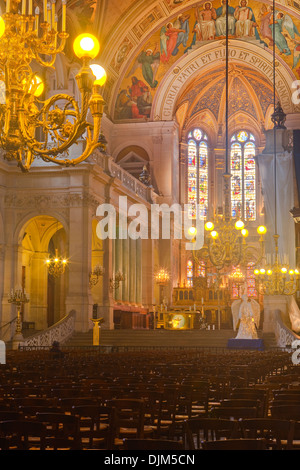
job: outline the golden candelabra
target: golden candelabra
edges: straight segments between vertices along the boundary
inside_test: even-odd
[[[104,275],[105,271],[105,269],[99,264],[95,266],[93,270],[89,275],[89,284],[90,288],[94,286],[99,282],[99,278]]]
[[[155,281],[158,285],[163,286],[169,285],[168,284],[170,280],[170,277],[168,272],[167,269],[163,268],[160,268],[155,274]]]
[[[121,271],[117,271],[114,277],[110,279],[110,289],[113,290],[117,290],[119,287],[121,282],[125,281],[125,277],[123,273]]]
[[[17,317],[15,334],[14,339],[16,341],[21,341],[23,340],[22,331],[22,327],[21,310],[22,306],[30,301],[25,289],[19,288],[17,289],[12,289],[8,297],[8,302],[12,304],[17,306]]]
[[[50,257],[46,260],[46,264],[48,269],[49,274],[54,277],[58,277],[64,273],[68,262],[67,259],[63,257],[58,255],[58,249],[55,249],[55,255]]]
[[[28,171],[37,156],[45,161],[65,166],[75,165],[86,159],[100,145],[99,138],[104,101],[100,93],[101,87],[105,83],[106,75],[104,69],[95,63],[90,66],[90,61],[98,55],[100,46],[97,38],[88,34],[82,34],[75,39],[73,49],[78,58],[82,60],[82,67],[76,77],[77,84],[79,88],[81,107],[72,96],[60,93],[43,101],[37,98],[43,94],[44,84],[31,67],[31,62],[36,62],[40,68],[54,68],[56,56],[63,51],[69,35],[66,31],[66,0],[62,0],[62,11],[61,30],[58,32],[58,16],[55,9],[56,1],[52,0],[50,4],[43,0],[43,21],[40,21],[40,12],[38,7],[32,12],[32,0],[22,0],[21,13],[20,8],[21,0],[6,0],[6,11],[0,21],[0,145],[4,152],[4,158],[11,161],[16,160],[23,171]],[[68,149],[84,135],[85,147],[80,157],[68,159]],[[92,116],[93,124],[86,121],[88,109]]]
[[[256,287],[259,293],[265,295],[294,295],[299,289],[300,274],[298,269],[290,269],[287,263],[281,264],[278,249],[278,244],[279,234],[273,235],[275,243],[274,263],[267,263],[266,265],[254,270],[256,285]]]
[[[199,263],[203,261],[212,265],[219,271],[229,267],[238,266],[247,266],[250,261],[254,261],[256,264],[260,262],[264,254],[264,235],[267,229],[263,226],[259,226],[257,231],[260,236],[259,243],[259,248],[246,242],[248,232],[243,221],[228,217],[226,215],[217,217],[214,221],[208,221],[205,225],[205,229],[206,233],[203,247],[199,250],[193,250],[194,259]]]

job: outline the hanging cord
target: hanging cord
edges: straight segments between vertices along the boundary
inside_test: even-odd
[[[226,148],[225,152],[226,164],[226,174],[229,174],[228,141],[228,123],[229,95],[229,37],[228,39],[229,31],[229,1],[227,0],[226,3],[226,109],[225,113],[226,129]]]
[[[275,36],[276,32],[275,27],[275,0],[273,0],[273,98],[274,114],[276,111],[276,73],[275,68],[276,70],[275,63],[276,58],[275,53]],[[274,136],[273,134],[274,140],[274,181],[275,189],[274,187],[275,195],[275,235],[277,235],[277,165],[276,142],[276,122],[274,118],[274,126],[273,130]]]

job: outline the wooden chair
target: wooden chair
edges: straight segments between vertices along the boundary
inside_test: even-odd
[[[206,441],[202,441],[201,445],[203,450],[215,450],[213,451],[222,450],[220,451],[227,450],[266,450],[266,444],[264,439],[228,439],[226,440]]]
[[[210,411],[210,417],[220,418],[225,419],[233,419],[237,420],[241,418],[256,418],[257,416],[257,408],[255,407],[230,407],[224,406],[226,407],[213,407]]]
[[[234,420],[213,418],[191,418],[193,419],[186,420],[184,424],[186,447],[190,450],[196,450],[201,448],[201,440],[209,441],[210,440],[218,440],[222,438],[230,438],[234,437],[236,432],[238,423]]]
[[[266,439],[266,446],[271,449],[277,450],[290,449],[294,438],[295,428],[295,422],[288,420],[283,420],[268,418],[256,418],[252,419],[243,419],[239,420],[242,438],[249,438],[253,439],[262,438]]]
[[[271,418],[282,419],[300,421],[300,405],[298,404],[282,405],[276,405],[274,404],[270,406],[270,407]]]
[[[115,408],[107,406],[91,405],[82,405],[80,406],[73,406],[72,410],[72,414],[79,417],[79,431],[82,449],[92,449],[92,448],[112,450],[115,434],[116,419]]]
[[[169,440],[157,439],[124,439],[124,447],[123,445],[124,450],[132,451],[133,450],[146,450],[150,451],[163,450],[177,450],[179,451],[184,449],[183,443],[180,441]]]
[[[45,450],[45,443],[46,429],[43,423],[37,422],[18,420],[12,420],[10,421],[4,421],[0,422],[0,436],[8,440],[9,448],[20,450]]]
[[[55,450],[61,449],[80,450],[79,423],[79,417],[72,415],[68,415],[61,413],[37,413],[36,416],[37,421],[46,425],[46,447]]]
[[[220,402],[220,407],[242,408],[251,408],[255,407],[257,410],[257,416],[259,417],[263,417],[264,412],[263,405],[261,401],[256,399],[236,398],[228,398],[230,399],[225,399]]]
[[[143,400],[135,399],[114,399],[109,402],[108,405],[114,407],[116,412],[116,428],[115,426],[116,433],[115,444],[123,446],[123,438],[129,438],[143,439],[146,435],[149,437],[153,436],[153,430],[151,426],[145,425],[145,405]]]

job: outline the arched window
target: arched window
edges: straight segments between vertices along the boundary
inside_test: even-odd
[[[233,299],[237,299],[241,298],[242,294],[243,293],[245,288],[245,283],[247,287],[247,294],[249,298],[255,298],[257,297],[257,293],[255,281],[254,268],[254,262],[250,262],[247,264],[246,271],[245,275],[246,274],[245,280],[246,281],[241,284],[236,283],[232,283],[232,290],[231,294]],[[235,271],[239,270],[240,271],[239,267],[235,268],[234,266],[233,270]]]
[[[208,205],[208,141],[207,136],[201,129],[197,128],[188,134],[188,193],[189,217],[194,219],[199,218],[205,219],[207,215]],[[198,205],[198,215],[197,212],[197,203]]]
[[[189,260],[188,259],[187,266],[187,287],[193,287],[193,282],[194,270],[193,261]]]
[[[254,159],[256,151],[255,138],[252,134],[245,131],[240,131],[232,136],[231,141],[231,182],[231,208],[233,217],[239,217],[249,221],[256,220],[256,176],[255,159]]]

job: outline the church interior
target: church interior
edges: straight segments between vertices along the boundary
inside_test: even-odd
[[[75,0],[0,0],[0,450],[103,450],[122,456],[122,451],[188,451],[191,460],[198,450],[300,450],[300,0]]]

